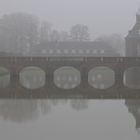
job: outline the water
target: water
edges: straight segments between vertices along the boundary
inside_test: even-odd
[[[81,99],[69,100],[71,99],[55,100],[57,99],[51,100],[47,99],[41,100],[37,100],[31,99],[27,100],[19,99],[0,99],[0,135],[2,140],[40,140],[78,140],[140,140],[140,100],[92,100]],[[25,87],[31,89],[35,89],[45,84],[45,74],[37,69],[33,73],[31,67],[28,74],[24,69],[20,74],[20,84]],[[67,73],[56,71],[55,76],[54,82],[62,87],[67,83],[68,84],[67,88],[72,87],[72,83],[76,86],[80,82],[79,74],[75,75],[75,71],[74,73],[68,71]],[[102,83],[104,78],[107,80],[105,76],[100,72],[95,75],[91,76],[91,82],[99,87]],[[7,71],[6,75],[2,73],[0,79],[0,87],[6,87],[10,81],[10,77]],[[110,79],[108,82],[112,80]]]
[[[138,127],[136,130],[136,121],[132,113],[128,112],[128,106],[125,105],[126,100],[0,100],[0,135],[3,140],[10,140],[8,139],[17,140],[37,140],[39,139],[44,140],[48,139],[49,140],[69,140],[73,139],[80,140],[86,140],[84,139],[90,140],[94,139],[95,140],[132,140],[136,140],[140,139]],[[129,104],[130,106],[133,104]]]

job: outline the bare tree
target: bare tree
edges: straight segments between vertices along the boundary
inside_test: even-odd
[[[70,41],[70,37],[69,33],[65,31],[61,31],[60,34],[60,41],[64,42],[69,41]]]
[[[40,43],[47,42],[51,40],[52,29],[52,25],[46,21],[45,21],[43,22],[42,23],[40,29]]]
[[[124,56],[125,48],[125,41],[123,37],[121,35],[117,34],[111,34],[113,35],[105,36],[101,36],[94,40],[97,41],[98,41],[109,44],[111,47],[112,45],[112,49],[113,47],[116,51],[118,53],[123,56]]]
[[[90,36],[88,31],[88,27],[86,25],[78,24],[73,26],[72,27],[70,31],[70,33],[72,41],[89,41],[90,40]]]
[[[60,41],[60,35],[58,31],[57,30],[53,30],[51,34],[51,38],[50,41],[52,42],[56,42]]]
[[[21,13],[12,13],[14,14],[4,15],[0,20],[0,27],[1,36],[3,36],[5,42],[3,42],[6,46],[8,48],[13,47],[15,52],[22,52],[24,50],[28,49],[32,46],[38,42],[38,19],[35,17],[29,14]]]

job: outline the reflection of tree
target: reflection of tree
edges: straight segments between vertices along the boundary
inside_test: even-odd
[[[18,100],[14,99],[16,100],[0,100],[0,117],[1,117],[5,120],[7,120],[15,122],[24,122],[29,121],[35,119],[37,119],[41,114],[45,115],[51,112],[52,108],[52,107],[56,106],[61,103],[63,105],[65,105],[67,102],[67,100],[33,100]],[[88,107],[88,100],[82,100],[78,99],[80,100],[70,100],[70,105],[71,105],[73,109],[77,110],[81,110],[89,108]]]
[[[30,120],[35,119],[39,117],[40,113],[43,114],[47,114],[51,112],[52,107],[57,105],[58,103],[58,101],[56,100],[0,100],[0,116],[6,120],[14,121],[15,122],[24,122]]]
[[[54,106],[58,105],[59,100],[58,102],[58,100],[39,100],[38,103],[39,108],[42,114],[47,114],[51,112],[52,106]]]
[[[6,120],[10,120],[18,122],[22,122],[26,120],[26,121],[37,117],[38,115],[37,105],[37,101],[33,100],[6,100],[2,101],[1,99],[0,104],[0,116],[1,116]]]
[[[78,111],[81,110],[87,109],[88,107],[88,100],[83,100],[85,99],[81,100],[80,99],[78,100],[71,100],[70,103],[72,108]]]

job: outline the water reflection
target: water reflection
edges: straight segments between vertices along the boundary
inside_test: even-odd
[[[16,122],[21,122],[28,121],[28,120],[36,118],[38,116],[38,112],[37,107],[38,107],[36,102],[32,100],[28,101],[30,100],[0,100],[0,115],[4,120],[8,120]]]
[[[52,109],[59,104],[61,104],[66,105],[64,104],[68,103],[68,100],[0,100],[0,115],[3,119],[7,121],[7,120],[15,122],[24,122],[32,120],[39,118],[39,117],[41,114],[45,115],[49,113],[51,113]],[[70,100],[69,103],[73,109],[78,111],[79,110],[83,110],[88,108],[88,100]]]
[[[136,122],[136,128],[139,132],[140,128],[140,100],[126,100],[125,103],[126,107],[127,105],[128,110],[133,116]]]
[[[140,100],[126,100],[125,104],[127,107],[130,114],[131,112],[131,114],[135,120],[135,125],[138,136],[138,139],[140,139]]]
[[[97,67],[93,69],[92,68],[89,72],[88,79],[89,84],[95,88],[100,89],[105,89],[111,87],[115,82],[115,75],[114,71],[106,67],[102,67],[104,66],[100,67]]]
[[[72,67],[62,67],[58,69],[54,72],[54,82],[57,87],[65,89],[70,89],[74,88],[80,84],[81,80],[81,76],[79,71]]]
[[[75,110],[80,111],[81,110],[88,109],[88,100],[82,100],[78,99],[80,100],[72,100],[70,101],[71,107]]]
[[[33,130],[36,128],[32,127],[37,123],[37,127],[42,128],[42,125],[38,124],[38,122],[43,124],[46,130],[45,134],[50,132],[51,130],[55,132],[60,130],[61,127],[65,131],[72,131],[72,133],[75,133],[73,126],[71,126],[72,123],[77,131],[78,128],[77,135],[84,133],[90,135],[86,130],[91,131],[89,128],[92,128],[93,132],[96,137],[100,138],[100,136],[97,136],[96,133],[100,133],[104,135],[106,133],[110,134],[110,136],[114,136],[116,138],[120,138],[124,137],[125,140],[129,138],[130,140],[134,138],[129,136],[133,129],[133,136],[135,135],[134,131],[137,130],[138,134],[140,134],[140,101],[138,100],[86,100],[82,99],[68,100],[20,100],[13,99],[15,100],[0,100],[0,123],[1,119],[6,120],[2,122],[13,122],[19,127],[21,127],[18,124],[20,123],[29,125],[31,122],[35,122],[31,125]],[[113,138],[111,137],[104,136],[110,140]],[[128,134],[128,136],[123,136],[124,134]],[[101,135],[101,139],[103,139],[102,137]],[[83,133],[80,132],[84,131]],[[61,133],[63,132],[58,132]]]
[[[60,105],[59,104],[66,106],[68,103],[72,109],[78,111],[84,110],[88,110],[90,100],[79,99],[67,100],[28,100],[6,100],[2,100],[1,98],[0,103],[0,116],[6,120],[8,120],[16,122],[23,122],[34,119],[37,119],[40,115],[41,114],[45,115],[51,113],[51,112],[55,106],[56,107]],[[136,127],[137,131],[139,129],[140,131],[140,100],[126,100],[124,105],[128,108],[128,112],[131,113],[136,121]],[[98,102],[106,102],[102,100],[101,100]],[[96,100],[93,100],[93,102],[96,102]],[[108,103],[110,102],[109,100]]]
[[[27,67],[23,69],[20,73],[20,82],[22,86],[28,89],[36,89],[44,86],[45,84],[45,72],[39,68],[37,67]]]

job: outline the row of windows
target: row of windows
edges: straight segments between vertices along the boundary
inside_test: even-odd
[[[47,54],[47,53],[51,54],[55,53],[56,54],[69,54],[70,53],[75,54],[79,53],[77,54],[88,54],[92,53],[93,54],[98,54],[96,53],[100,54],[104,54],[105,52],[105,50],[103,49],[99,50],[95,49],[92,50],[88,49],[85,50],[81,49],[76,50],[74,49],[71,50],[67,49],[62,50],[60,49],[53,49],[45,50],[47,49],[42,49],[42,54]]]

